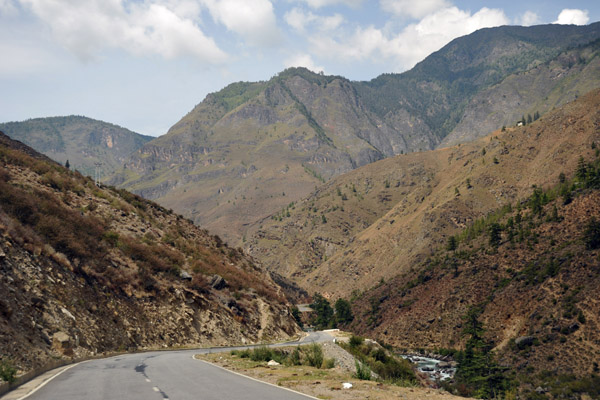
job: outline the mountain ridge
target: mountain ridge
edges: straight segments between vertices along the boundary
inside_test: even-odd
[[[82,116],[71,115],[58,117],[34,118],[18,122],[10,122],[0,123],[0,130],[14,139],[19,140],[64,165],[67,160],[73,169],[77,169],[85,175],[95,177],[97,171],[100,175],[98,179],[110,175],[121,167],[129,155],[154,137],[139,134],[114,124]],[[96,168],[96,164],[101,164],[100,168]]]
[[[436,148],[457,126],[463,131],[454,135],[453,144],[485,135],[500,120],[489,113],[482,116],[476,94],[496,90],[506,94],[510,85],[503,83],[506,79],[550,62],[561,54],[586,46],[600,37],[600,22],[583,27],[547,26],[490,28],[455,40],[403,74],[384,74],[368,82],[353,82],[341,77],[316,74],[302,68],[289,68],[267,81],[234,83],[208,96],[169,130],[167,134],[145,145],[125,164],[126,168],[111,178],[110,182],[162,203],[221,235],[229,242],[241,244],[249,226],[309,194],[318,185],[331,178],[372,162],[395,155]],[[517,113],[527,113],[539,103],[533,93],[551,94],[552,101],[540,105],[543,112],[572,99],[568,96],[555,96],[552,91],[561,85],[574,96],[600,85],[594,72],[598,62],[597,48],[586,50],[587,71],[577,65],[564,67],[558,62],[546,68],[550,72],[562,67],[568,77],[562,80],[548,82],[549,87],[531,85],[532,95],[519,98],[512,94],[503,124]],[[576,77],[585,78],[586,84],[577,85]],[[496,111],[504,103],[496,102],[491,105]]]

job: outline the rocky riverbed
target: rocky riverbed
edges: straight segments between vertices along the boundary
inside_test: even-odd
[[[440,381],[451,379],[453,378],[456,371],[457,362],[439,358],[435,358],[430,355],[426,356],[413,354],[400,355],[406,359],[417,365],[419,371],[428,375],[431,380]]]

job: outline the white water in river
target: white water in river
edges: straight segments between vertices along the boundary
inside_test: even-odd
[[[402,355],[403,358],[407,359],[416,364],[419,371],[429,375],[430,379],[442,381],[453,378],[457,368],[447,367],[449,368],[440,368],[439,364],[443,362],[443,361],[418,355]]]

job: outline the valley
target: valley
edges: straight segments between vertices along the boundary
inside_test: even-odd
[[[238,346],[227,356],[204,357],[214,363],[325,398],[357,398],[382,392],[379,398],[402,397],[555,398],[595,398],[599,396],[600,318],[600,23],[585,25],[504,26],[482,29],[452,41],[407,71],[362,82],[291,67],[264,81],[233,83],[203,99],[162,136],[151,138],[108,123],[77,116],[41,118],[0,124],[0,252],[0,358],[0,376],[4,381],[48,366],[116,354],[220,346]],[[138,368],[151,358],[161,368],[200,369],[187,351],[128,355],[119,360],[142,391],[187,395],[199,390],[197,381],[185,391],[169,380],[191,380],[181,371],[154,388],[141,381]],[[431,380],[399,355],[435,355],[457,371],[449,382]],[[248,345],[283,342],[304,336],[303,330],[335,328],[351,331],[332,338],[322,331],[307,335],[323,347],[289,348],[279,353]],[[355,393],[346,395],[338,382],[317,379],[345,379],[354,378]],[[116,368],[108,358],[75,371]],[[385,385],[426,386],[438,391],[381,388]],[[341,359],[322,357],[331,348]]]

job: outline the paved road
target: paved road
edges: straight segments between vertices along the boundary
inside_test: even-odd
[[[228,351],[232,348],[228,348],[174,351],[166,351],[124,355],[81,363],[63,372],[34,393],[28,396],[26,400],[44,400],[57,399],[66,400],[127,399],[136,400],[171,399],[175,400],[196,399],[203,400],[250,399],[274,399],[305,400],[311,397],[259,382],[230,372],[201,361],[193,359],[193,354]],[[300,341],[276,345],[280,346],[329,341],[333,338],[325,332],[314,332]]]

